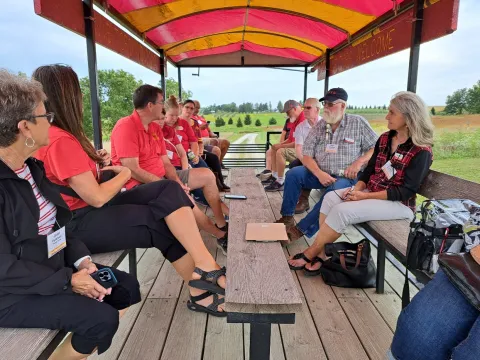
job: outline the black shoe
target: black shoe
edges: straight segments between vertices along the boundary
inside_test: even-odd
[[[276,191],[280,191],[283,190],[284,186],[285,185],[278,183],[280,182],[274,181],[273,183],[265,187],[265,191],[272,192]]]
[[[227,256],[228,238],[228,233],[226,233],[222,238],[218,238],[217,241],[217,246],[222,252],[225,256]]]
[[[268,174],[272,175],[270,174],[272,173],[271,170],[266,169],[264,170],[260,173],[255,176],[258,178],[259,178],[263,175]]]
[[[261,181],[262,185],[269,185],[276,181],[276,178],[272,176],[271,176],[265,180]]]
[[[215,225],[217,228],[218,229],[221,231],[228,233],[228,222],[225,223],[227,224],[220,228],[221,227],[218,227],[215,223]]]

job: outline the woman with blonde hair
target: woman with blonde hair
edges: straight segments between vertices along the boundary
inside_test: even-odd
[[[374,152],[357,184],[353,187],[329,192],[324,198],[320,212],[320,228],[314,243],[302,253],[297,254],[288,260],[291,269],[296,270],[304,269],[306,275],[320,275],[320,268],[326,257],[324,250],[325,245],[333,242],[339,238],[349,225],[374,220],[412,219],[416,208],[416,194],[428,172],[432,162],[433,126],[427,106],[419,96],[411,92],[399,92],[392,98],[386,118],[390,130],[381,135],[376,144]]]

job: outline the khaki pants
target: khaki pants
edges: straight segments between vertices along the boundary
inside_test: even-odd
[[[296,159],[296,153],[294,148],[282,148],[281,150],[280,148],[281,153],[285,160],[291,163],[292,162]]]

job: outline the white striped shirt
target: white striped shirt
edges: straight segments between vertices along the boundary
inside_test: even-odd
[[[25,163],[23,168],[14,171],[18,177],[28,181],[30,184],[40,209],[40,215],[38,223],[38,231],[39,235],[47,235],[51,233],[56,221],[56,217],[57,211],[56,207],[40,193],[39,189],[32,176],[29,168]]]

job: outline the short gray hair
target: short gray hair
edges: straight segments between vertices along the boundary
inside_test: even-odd
[[[424,101],[415,93],[406,91],[402,91],[394,95],[391,101],[391,103],[404,117],[413,143],[418,146],[432,146],[433,144],[434,128],[428,108]]]
[[[321,108],[321,105],[319,99],[317,98],[308,98],[307,100],[306,98],[305,104],[308,100],[309,101],[313,102],[313,106],[317,107],[320,111]]]
[[[44,102],[46,98],[42,85],[37,81],[29,79],[23,76],[15,75],[4,69],[0,69],[0,147],[7,147],[11,145],[15,142],[19,132],[18,127],[18,123],[22,120],[28,120],[35,123],[35,119],[31,118],[36,108],[40,102]]]

